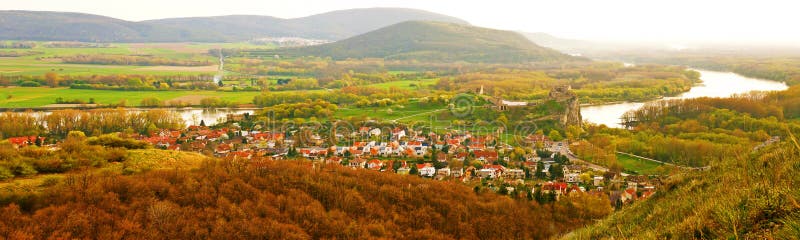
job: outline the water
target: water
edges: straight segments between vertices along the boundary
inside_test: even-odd
[[[208,126],[212,125],[217,123],[219,119],[224,118],[229,114],[243,114],[245,113],[254,114],[254,110],[242,109],[217,109],[213,110],[205,109],[175,109],[174,112],[178,112],[184,120],[186,126],[195,125],[200,125],[201,120]]]
[[[720,72],[694,69],[701,73],[701,77],[702,83],[691,88],[691,90],[678,96],[666,98],[664,99],[685,99],[703,97],[728,97],[734,94],[747,93],[753,91],[769,91],[784,90],[788,88],[786,84],[782,82],[751,78],[728,72]],[[625,112],[642,107],[646,103],[642,102],[626,102],[622,103],[581,107],[581,112],[583,119],[589,122],[599,124],[604,124],[610,127],[621,128],[620,122],[620,118]]]
[[[177,112],[181,117],[183,119],[186,126],[196,125],[200,125],[201,121],[205,123],[208,126],[214,125],[222,119],[225,119],[228,114],[241,114],[248,113],[252,115],[254,114],[255,110],[251,109],[211,109],[189,108],[182,109],[166,109],[170,111]],[[31,113],[37,117],[42,117],[49,114],[51,111],[38,111]],[[149,111],[146,109],[129,109],[129,111]]]

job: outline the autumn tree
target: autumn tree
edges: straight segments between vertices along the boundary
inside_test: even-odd
[[[53,72],[49,72],[45,74],[45,80],[49,86],[53,88],[58,86],[61,79],[61,78],[57,73]]]

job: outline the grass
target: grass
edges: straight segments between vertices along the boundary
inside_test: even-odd
[[[109,163],[99,168],[87,170],[87,172],[98,173],[130,174],[159,169],[195,169],[200,167],[208,158],[197,153],[172,151],[153,149],[141,149],[137,150],[128,150],[128,154],[125,161],[121,163]],[[8,181],[0,182],[0,193],[18,191],[35,191],[42,188],[59,182],[70,173],[46,174],[40,174],[29,177],[21,178],[15,178]]]
[[[117,165],[118,169],[123,173],[127,174],[136,173],[157,169],[177,169],[175,168],[188,169],[199,168],[202,162],[208,158],[197,153],[174,151],[170,151],[154,149],[142,149],[140,150],[129,150],[126,160],[121,165]]]
[[[646,160],[623,154],[617,154],[617,161],[623,168],[626,172],[630,172],[647,175],[654,174],[662,174],[666,170],[663,165],[658,163]]]
[[[405,117],[415,115],[414,117],[404,118],[403,121],[422,120],[429,120],[429,114],[423,114],[445,108],[446,106],[435,104],[429,104],[421,106],[415,102],[411,102],[405,105],[401,108],[399,105],[383,107],[372,107],[358,108],[354,107],[338,109],[334,115],[337,118],[342,118],[364,116],[369,117],[374,119],[391,120]],[[389,113],[388,109],[392,109],[391,113]]]
[[[194,95],[216,97],[236,103],[243,104],[251,103],[254,97],[261,92],[232,92],[210,91],[132,91],[98,90],[59,88],[37,87],[10,87],[8,88],[0,88],[0,107],[7,108],[19,108],[40,107],[55,103],[55,99],[60,97],[66,100],[80,99],[88,102],[90,98],[94,98],[95,102],[99,104],[118,104],[122,99],[126,100],[128,106],[138,106],[142,99],[149,97],[154,97],[165,102],[178,97]]]
[[[104,54],[127,55],[135,54],[142,55],[153,55],[166,58],[189,60],[187,59],[217,61],[214,57],[207,55],[208,49],[221,48],[241,48],[266,47],[247,43],[147,43],[113,44],[105,48],[50,48],[44,47],[45,42],[39,42],[37,47],[30,49],[5,49],[0,51],[34,51],[43,53],[29,56],[5,58],[0,59],[0,74],[7,75],[42,75],[48,72],[55,72],[66,75],[123,74],[177,75],[189,75],[213,73],[217,71],[189,71],[151,70],[145,66],[107,65],[79,64],[65,64],[60,62],[59,57],[83,54]]]
[[[367,85],[368,86],[387,89],[393,87],[401,89],[413,90],[422,89],[426,88],[435,84],[438,79],[422,79],[418,80],[401,80],[382,83],[379,83]]]

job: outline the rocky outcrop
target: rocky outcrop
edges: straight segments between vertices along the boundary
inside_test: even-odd
[[[582,117],[580,111],[580,106],[578,96],[572,91],[570,86],[560,86],[554,88],[549,94],[549,98],[563,104],[564,110],[560,118],[560,123],[565,126],[582,126]]]

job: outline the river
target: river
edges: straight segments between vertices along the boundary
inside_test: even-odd
[[[668,97],[664,99],[686,99],[702,97],[728,97],[734,94],[747,93],[753,91],[767,91],[784,90],[788,88],[786,84],[782,82],[745,77],[734,73],[693,69],[701,73],[701,83],[693,87],[689,91],[674,97]],[[589,122],[599,124],[604,124],[610,127],[621,128],[620,121],[620,117],[628,111],[642,107],[647,102],[626,102],[620,103],[601,105],[585,106],[581,107],[581,114],[583,119]]]
[[[256,110],[252,109],[231,109],[227,108],[213,109],[191,108],[184,108],[178,109],[170,108],[165,110],[167,110],[178,113],[184,121],[186,126],[195,125],[200,125],[201,121],[209,126],[217,123],[221,119],[227,117],[228,114],[243,114],[245,113],[254,114]],[[33,112],[34,116],[41,117],[51,113],[51,111],[41,111]],[[148,111],[148,109],[131,108],[127,110],[131,111]]]

